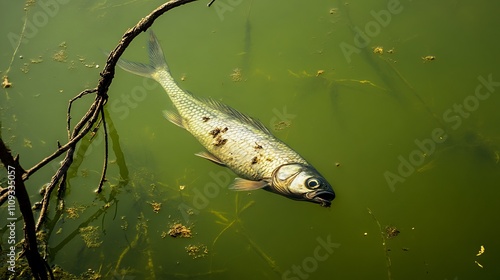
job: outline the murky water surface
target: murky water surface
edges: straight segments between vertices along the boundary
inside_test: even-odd
[[[162,110],[173,108],[164,91],[154,82],[117,69],[106,108],[110,144],[109,169],[103,193],[95,195],[103,164],[104,146],[103,129],[81,141],[68,176],[64,210],[56,211],[54,198],[45,230],[49,263],[77,276],[90,270],[108,279],[499,279],[500,240],[498,236],[500,162],[498,16],[499,4],[491,1],[301,1],[217,0],[210,9],[203,0],[177,8],[160,17],[153,25],[174,77],[182,88],[198,96],[215,98],[262,121],[273,133],[309,160],[333,184],[337,197],[329,209],[310,203],[293,201],[265,191],[238,193],[226,189],[234,176],[233,172],[192,155],[203,149],[194,138],[162,117]],[[36,1],[25,14],[23,1],[4,1],[0,14],[0,75],[5,75],[27,18],[24,35],[7,74],[12,87],[1,89],[1,137],[15,153],[20,154],[22,167],[31,167],[66,141],[66,113],[68,100],[84,89],[94,87],[105,62],[103,51],[113,49],[123,33],[160,4],[156,1],[46,1]],[[51,179],[62,157],[27,180],[32,203],[41,200],[39,189]],[[147,62],[146,35],[139,36],[123,55],[128,59]],[[94,97],[88,96],[74,104],[73,123],[87,110]],[[7,248],[8,230],[3,226],[2,249]],[[7,204],[0,207],[0,219],[7,221]],[[17,237],[22,237],[22,221],[16,224]]]

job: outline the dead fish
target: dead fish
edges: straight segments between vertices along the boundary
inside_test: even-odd
[[[278,139],[259,121],[215,100],[198,98],[183,90],[176,83],[171,75],[158,41],[154,33],[150,31],[149,42],[149,65],[123,60],[118,61],[118,65],[126,71],[142,76],[152,78],[161,84],[178,112],[165,111],[164,115],[168,120],[191,133],[207,150],[196,154],[196,155],[229,168],[240,177],[235,179],[230,188],[234,190],[245,191],[264,189],[292,199],[314,202],[326,207],[330,206],[335,194],[331,186],[319,172],[301,156],[287,145]]]

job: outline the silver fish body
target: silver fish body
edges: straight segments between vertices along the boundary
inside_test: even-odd
[[[329,207],[335,195],[330,185],[305,159],[287,145],[272,135],[270,131],[259,121],[215,100],[197,98],[179,88],[170,74],[161,49],[155,35],[151,31],[149,41],[150,65],[120,60],[119,66],[128,71],[139,75],[153,78],[164,87],[178,113],[165,111],[165,117],[175,124],[189,131],[207,150],[197,155],[229,168],[242,178],[236,179],[231,188],[237,190],[251,190],[263,188],[296,200],[305,200],[315,202]]]

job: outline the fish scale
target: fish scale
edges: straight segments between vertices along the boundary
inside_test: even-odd
[[[308,164],[299,154],[269,133],[268,129],[262,130],[263,125],[256,120],[244,115],[229,107],[213,100],[201,100],[182,90],[176,83],[167,70],[159,70],[156,75],[157,79],[166,91],[182,119],[182,126],[192,134],[208,151],[219,159],[227,166],[240,176],[247,179],[258,180],[271,177],[272,172],[279,166],[291,162],[297,162]]]

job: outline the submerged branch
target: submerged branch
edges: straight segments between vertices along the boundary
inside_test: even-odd
[[[176,7],[192,2],[197,0],[173,0],[163,4],[142,19],[132,28],[126,31],[119,43],[109,55],[96,87],[92,89],[85,89],[69,101],[67,112],[67,126],[68,142],[63,145],[57,143],[57,150],[27,170],[22,169],[17,156],[15,159],[0,137],[0,158],[8,171],[15,170],[15,193],[24,222],[24,236],[23,249],[32,272],[32,276],[36,279],[47,279],[48,274],[53,279],[52,272],[38,251],[36,236],[36,232],[40,230],[48,210],[51,194],[56,185],[60,185],[58,198],[64,206],[63,195],[65,188],[67,173],[73,161],[76,146],[81,139],[86,136],[101,116],[103,122],[105,141],[105,153],[104,164],[97,192],[101,190],[106,177],[108,157],[108,133],[105,118],[104,107],[108,99],[108,91],[113,79],[117,62],[128,46],[141,32],[145,32],[159,16]],[[32,175],[61,155],[66,152],[65,158],[47,186],[42,202],[42,206],[36,226],[28,193],[23,183]],[[95,99],[88,110],[71,130],[71,111],[73,103],[77,100],[92,93],[96,93]],[[0,190],[0,205],[6,201],[11,192],[8,188]]]
[[[45,262],[41,257],[38,250],[35,229],[35,225],[30,199],[22,178],[22,174],[26,171],[20,165],[18,155],[14,158],[2,139],[0,137],[0,159],[6,168],[9,175],[8,190],[9,195],[15,196],[18,202],[19,208],[23,217],[24,223],[24,235],[23,250],[26,256],[29,265],[32,271],[32,274],[35,279],[47,279],[47,267],[45,266]],[[15,221],[10,222],[15,224]]]

